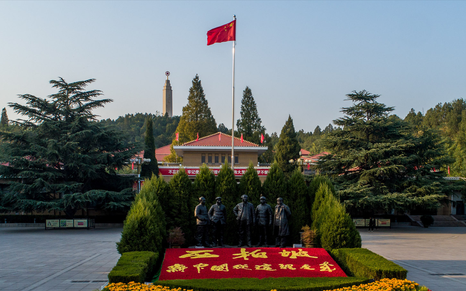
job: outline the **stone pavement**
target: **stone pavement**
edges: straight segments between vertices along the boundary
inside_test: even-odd
[[[98,289],[107,282],[107,275],[116,263],[120,255],[116,251],[116,242],[120,240],[122,228],[71,229],[53,230],[46,230],[39,228],[18,227],[18,228],[0,228],[0,291],[64,291],[93,290]]]
[[[406,224],[393,225],[391,229],[379,229],[369,233],[367,229],[361,229],[360,231],[362,238],[362,246],[371,250],[398,264],[408,270],[408,274],[407,278],[427,287],[434,291],[462,291],[466,290],[466,228],[462,227],[434,227],[424,228],[409,226]]]

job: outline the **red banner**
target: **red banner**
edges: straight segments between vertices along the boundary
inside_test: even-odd
[[[168,167],[160,166],[159,169],[159,173],[163,175],[164,176],[172,176],[176,174],[180,169],[180,167]],[[188,176],[195,176],[200,172],[200,168],[198,167],[184,167],[185,171]],[[268,173],[270,168],[268,167],[264,167],[262,168],[257,168],[256,171],[259,177],[260,176],[267,176]],[[234,172],[235,176],[237,176],[241,177],[246,172],[247,168],[248,167],[238,168],[240,167],[235,167]],[[211,167],[210,170],[215,174],[213,175],[217,176],[220,170],[220,167],[215,168]]]
[[[235,278],[301,277],[347,277],[344,272],[324,249],[318,248],[206,248],[199,249],[193,248],[179,248],[177,249],[167,249],[159,280],[190,279]]]

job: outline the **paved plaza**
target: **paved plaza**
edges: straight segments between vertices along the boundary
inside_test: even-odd
[[[0,291],[35,291],[96,290],[106,283],[108,273],[116,263],[119,257],[114,243],[120,240],[121,228],[47,230],[40,228],[25,228],[0,227]],[[434,291],[466,291],[466,228],[441,227],[432,227],[427,229],[399,224],[390,229],[380,229],[372,232],[362,229],[363,246],[399,264],[408,270],[408,278],[428,287]]]

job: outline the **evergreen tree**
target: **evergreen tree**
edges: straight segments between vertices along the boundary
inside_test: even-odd
[[[244,175],[241,177],[239,185],[239,191],[241,195],[246,194],[249,198],[249,202],[253,203],[254,205],[258,205],[261,192],[261,182],[252,162],[250,162],[249,166]]]
[[[232,210],[235,206],[235,205],[241,201],[240,197],[237,193],[237,185],[233,170],[231,168],[227,161],[222,166],[217,176],[216,181],[215,191],[217,196],[222,197],[222,202],[225,206],[227,210],[227,223],[225,227],[225,243],[230,244],[237,243],[237,229],[236,218]]]
[[[262,126],[262,122],[259,116],[256,104],[250,88],[247,86],[243,92],[243,96],[241,104],[241,109],[240,113],[241,117],[237,122],[237,130],[240,135],[243,134],[243,139],[256,143],[260,143],[260,134],[265,132],[265,127]]]
[[[180,169],[180,171],[173,176],[169,183],[170,193],[169,208],[166,212],[167,225],[167,229],[171,229],[177,227],[181,227],[182,230],[188,243],[193,243],[193,231],[195,227],[194,210],[197,198],[192,193],[192,183],[184,169]]]
[[[146,129],[144,147],[144,159],[150,159],[150,163],[143,163],[141,167],[141,171],[140,176],[143,177],[151,177],[154,173],[157,177],[159,172],[158,165],[155,154],[155,147],[153,131],[153,122],[151,117],[146,117]]]
[[[8,114],[7,113],[6,108],[3,108],[2,110],[0,123],[2,127],[8,126],[9,124]]]
[[[417,136],[412,135],[408,125],[396,116],[388,116],[394,109],[376,101],[379,96],[363,90],[359,92],[354,91],[346,96],[353,102],[353,106],[343,108],[344,117],[334,121],[335,124],[341,126],[341,130],[334,131],[326,137],[325,143],[332,153],[322,158],[319,164],[319,169],[324,173],[331,174],[338,185],[338,195],[351,211],[365,211],[369,213],[379,210],[389,212],[393,209],[401,211],[409,211],[420,207],[425,209],[436,208],[445,196],[443,192],[446,188],[440,186],[445,183],[443,177],[444,173],[430,170],[442,168],[446,164],[445,152],[436,135],[431,131],[420,132]]]
[[[286,187],[286,181],[285,176],[283,172],[279,166],[275,161],[271,166],[268,173],[266,178],[262,186],[262,194],[267,197],[268,201],[275,202],[278,197],[284,197],[287,190]]]
[[[27,120],[20,120],[18,129],[10,132],[1,131],[0,136],[9,143],[3,143],[4,162],[9,162],[9,166],[0,166],[0,172],[3,177],[7,177],[12,180],[2,200],[4,209],[21,212],[48,211],[56,210],[65,212],[68,217],[72,217],[77,210],[92,207],[97,209],[120,210],[128,209],[133,199],[131,180],[116,175],[115,168],[121,168],[136,152],[135,148],[125,142],[126,138],[121,132],[96,122],[92,110],[112,101],[111,99],[94,99],[103,94],[100,90],[84,90],[94,79],[69,83],[61,78],[49,82],[59,92],[51,95],[47,100],[28,94],[18,96],[27,104],[9,103],[15,112],[25,117]]]
[[[314,214],[319,207],[321,202],[323,198],[321,196],[318,200],[316,194],[322,184],[327,184],[329,188],[329,189],[334,195],[336,192],[334,186],[328,177],[321,175],[315,175],[309,186],[309,204],[312,208],[311,215],[312,222],[315,218],[315,214]]]
[[[206,205],[210,205],[215,203],[216,194],[215,189],[215,176],[213,172],[209,168],[207,165],[203,164],[200,168],[199,172],[196,176],[194,180],[193,187],[196,194],[194,195],[197,197],[203,196],[206,200]]]
[[[286,203],[290,208],[292,214],[289,221],[290,229],[290,233],[292,237],[292,242],[299,242],[300,238],[299,232],[300,232],[302,227],[310,224],[310,212],[309,210],[311,207],[308,200],[308,190],[304,178],[303,174],[297,168],[292,174],[287,184],[288,184],[286,199]]]
[[[276,150],[275,159],[279,166],[286,175],[290,175],[297,166],[296,161],[299,157],[300,146],[297,139],[295,130],[291,116],[290,116],[282,129],[279,140],[276,146]],[[291,163],[290,160],[294,160]]]
[[[188,103],[183,109],[179,124],[176,130],[179,134],[179,141],[173,140],[171,145],[178,145],[196,139],[198,133],[200,138],[211,134],[217,132],[217,127],[216,122],[212,114],[206,98],[198,75],[196,75],[192,82],[192,86],[189,90]],[[168,161],[174,162],[176,158],[176,154],[172,147],[171,154],[165,159]]]

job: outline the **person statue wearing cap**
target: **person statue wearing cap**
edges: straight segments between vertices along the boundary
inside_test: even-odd
[[[261,195],[260,199],[260,203],[256,208],[255,212],[257,228],[259,236],[259,241],[257,245],[257,247],[265,245],[266,248],[267,246],[267,232],[268,228],[272,223],[272,219],[273,211],[271,207],[271,206],[266,203],[266,197]]]
[[[277,200],[277,205],[275,206],[274,221],[274,233],[276,240],[276,247],[282,247],[282,248],[286,247],[286,240],[290,233],[289,229],[289,225],[288,223],[290,215],[291,217],[291,212],[289,207],[283,203],[283,198],[279,197]]]
[[[197,228],[196,232],[196,236],[197,246],[211,247],[210,246],[208,242],[208,234],[209,218],[206,206],[205,205],[205,201],[206,201],[204,197],[200,197],[199,200],[200,203],[195,207],[194,215],[196,219]]]
[[[222,197],[216,197],[216,204],[212,205],[208,212],[209,217],[212,224],[212,231],[214,239],[213,238],[212,245],[215,246],[223,246],[224,226],[226,223],[226,209],[222,202]]]
[[[255,223],[255,218],[254,207],[252,203],[248,202],[248,195],[241,195],[242,202],[237,204],[234,208],[233,211],[236,217],[238,224],[239,243],[238,247],[242,247],[245,243],[247,247],[251,247],[251,228]]]

